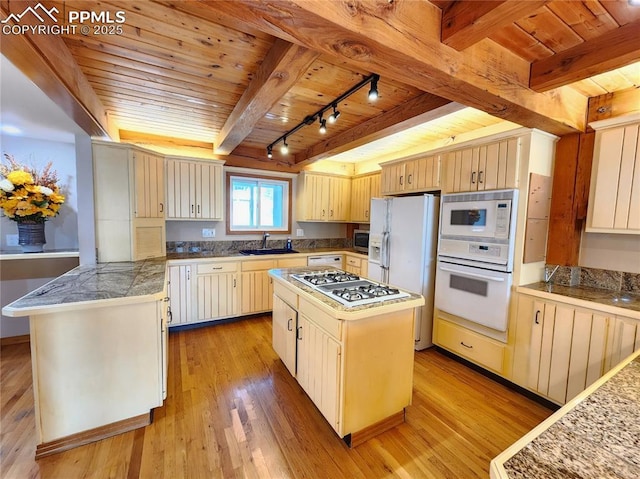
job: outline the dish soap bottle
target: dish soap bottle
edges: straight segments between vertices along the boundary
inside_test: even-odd
[[[292,242],[291,238],[287,238],[286,246],[286,250],[292,250]]]

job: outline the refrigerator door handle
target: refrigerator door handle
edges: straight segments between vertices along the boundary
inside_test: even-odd
[[[383,268],[388,269],[389,267],[390,256],[389,251],[389,242],[390,236],[389,232],[384,232],[382,236],[382,244],[380,258],[380,263]]]

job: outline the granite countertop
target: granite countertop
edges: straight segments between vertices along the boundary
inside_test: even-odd
[[[89,266],[79,266],[4,307],[1,312],[8,316],[25,316],[43,311],[66,310],[82,307],[89,307],[89,303],[100,303],[110,300],[140,300],[146,297],[162,297],[165,285],[166,260],[164,258],[134,262],[105,263]]]
[[[345,253],[356,254],[361,256],[367,259],[367,254],[348,248],[343,248],[339,249],[333,248],[322,248],[304,249],[296,248],[294,253],[267,255],[244,255],[236,251],[225,251],[221,252],[203,251],[194,252],[168,253],[167,260],[188,260],[197,259],[220,258],[245,258],[258,259],[262,258],[271,259],[283,256],[301,254],[307,255],[324,254],[341,254]]]
[[[595,303],[611,308],[619,308],[626,311],[636,313],[640,313],[640,295],[628,292],[620,291],[615,291],[591,287],[581,286],[567,286],[541,282],[520,286],[518,292],[524,292],[539,293],[553,295],[558,295],[573,299]],[[620,311],[619,314],[624,314],[624,311]]]
[[[360,319],[371,316],[374,309],[376,314],[384,312],[389,312],[418,307],[424,305],[424,299],[422,295],[416,294],[406,290],[401,290],[409,295],[408,297],[356,306],[350,307],[344,305],[307,285],[291,276],[319,271],[338,270],[338,268],[334,268],[324,265],[295,268],[275,269],[269,270],[269,274],[275,279],[283,282],[301,291],[318,303],[327,311],[338,315],[340,319]]]
[[[552,478],[601,479],[613,478],[632,479],[640,478],[640,350],[635,355],[578,396],[530,433],[533,438],[527,436],[510,448],[492,461],[491,478],[525,479]]]

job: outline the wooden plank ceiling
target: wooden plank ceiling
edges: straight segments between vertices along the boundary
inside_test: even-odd
[[[57,7],[60,19],[67,19],[69,11],[124,12],[126,18],[120,34],[104,34],[28,35],[3,43],[2,53],[28,75],[91,134],[102,131],[130,142],[204,149],[237,165],[280,168],[295,167],[316,159],[348,156],[352,149],[394,134],[396,148],[414,146],[427,139],[444,139],[503,120],[561,135],[585,130],[589,98],[625,92],[623,105],[611,99],[599,114],[610,115],[638,109],[640,77],[640,8],[624,0],[552,1],[337,0],[89,1],[41,1],[46,8]],[[321,136],[317,124],[306,126],[288,138],[290,154],[282,156],[275,147],[273,160],[266,160],[266,146],[372,73],[380,74],[378,101],[367,100],[368,85],[339,104],[340,118]],[[0,15],[3,19],[37,2],[1,1]],[[376,148],[356,155],[362,160],[376,156]],[[463,105],[475,108],[456,120]],[[406,128],[413,133],[403,138],[397,135]],[[429,120],[429,128],[418,128]]]

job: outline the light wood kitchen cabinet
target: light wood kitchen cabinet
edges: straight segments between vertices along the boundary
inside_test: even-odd
[[[349,253],[345,253],[344,258],[344,262],[343,269],[348,272],[355,274],[362,277],[366,277],[368,273],[368,262],[367,258],[361,255]]]
[[[596,130],[589,202],[588,206],[586,232],[593,232],[639,234],[640,230],[640,140],[639,136],[640,114],[631,117],[600,121],[589,124]]]
[[[296,357],[298,317],[296,309],[285,302],[282,298],[274,295],[273,302],[273,319],[272,340],[273,348],[281,359],[291,374],[295,377],[296,373]]]
[[[447,193],[514,188],[518,187],[518,170],[520,157],[521,143],[520,138],[510,138],[481,145],[468,147],[446,153],[444,161],[445,177],[443,190]]]
[[[440,189],[440,171],[441,155],[422,156],[396,161],[390,163],[382,164],[381,189],[382,195],[391,195],[435,190]]]
[[[196,321],[204,321],[232,317],[238,315],[239,311],[238,263],[232,262],[221,262],[217,263],[197,263],[196,286],[196,300],[197,308]]]
[[[604,372],[607,372],[635,351],[640,350],[640,321],[630,318],[619,316],[615,316],[611,319],[612,323],[610,329],[611,333],[608,340]]]
[[[503,373],[504,366],[505,344],[491,338],[482,335],[461,326],[449,320],[452,316],[436,309],[436,314],[434,324],[434,343],[485,368],[489,369],[499,374]]]
[[[517,336],[515,349],[512,381],[528,388],[546,397],[559,404],[564,404],[586,388],[606,372],[605,363],[609,338],[611,319],[608,315],[587,309],[577,308],[569,304],[539,299],[528,295],[520,294],[518,298],[516,332]]]
[[[203,161],[190,160],[173,157],[168,157],[167,162],[167,219],[174,220],[188,219],[221,221],[223,217],[223,196],[224,188],[222,162],[213,160]]]
[[[99,262],[128,261],[136,261],[149,258],[166,256],[166,234],[164,218],[156,216],[162,208],[159,202],[163,188],[152,187],[161,175],[156,157],[130,145],[95,141],[92,143],[94,175],[95,222],[96,231],[97,257]],[[155,174],[150,173],[155,167]]]
[[[191,282],[191,273],[192,267],[189,263],[184,265],[168,265],[169,285],[170,313],[169,326],[178,326],[193,321],[193,302]]]
[[[370,212],[371,198],[380,196],[381,173],[377,173],[358,177],[352,179],[351,200],[351,221],[355,223],[370,223]]]
[[[338,431],[339,414],[341,367],[340,359],[341,353],[341,344],[303,314],[299,314],[298,318],[297,333],[297,378],[299,383],[332,427]]]
[[[351,189],[351,177],[333,176],[309,172],[302,172],[298,177],[298,196],[296,201],[298,209],[298,221],[307,221],[346,222],[350,220]]]
[[[276,267],[277,261],[270,259],[264,260],[241,261],[241,281],[242,285],[241,298],[241,314],[250,314],[272,310],[273,300],[273,285],[272,280],[268,274],[268,270]]]
[[[136,218],[165,218],[165,177],[164,158],[161,156],[134,150],[133,155],[135,178],[135,213]]]

